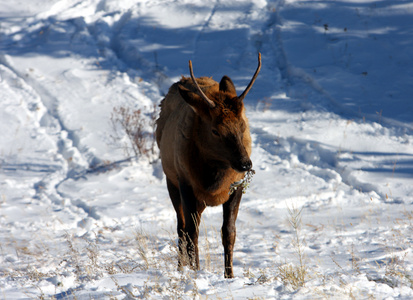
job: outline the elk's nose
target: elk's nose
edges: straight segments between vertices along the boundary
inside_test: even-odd
[[[247,160],[249,161],[244,162],[241,166],[242,171],[247,171],[251,169],[252,168],[252,164],[251,160]]]
[[[242,158],[244,159],[239,159],[231,161],[231,167],[236,171],[241,173],[249,170],[252,168],[252,164],[251,160],[247,157]]]

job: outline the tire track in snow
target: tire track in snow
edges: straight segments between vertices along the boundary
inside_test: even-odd
[[[283,88],[290,97],[302,101],[301,108],[304,111],[315,108],[314,106],[321,106],[323,111],[326,107],[331,111],[339,114],[344,112],[346,116],[360,116],[339,103],[325,90],[320,86],[312,76],[295,67],[289,62],[287,53],[283,45],[282,33],[284,20],[281,15],[282,9],[285,4],[284,0],[267,2],[267,20],[263,22],[260,32],[251,36],[255,43],[258,51],[265,53],[273,53],[273,55],[264,57],[265,63],[263,69],[272,78],[267,85],[271,86],[270,82],[276,82],[281,78],[277,77],[279,73],[284,84]],[[357,190],[367,194],[374,192],[384,200],[387,196],[380,192],[374,184],[365,183],[357,179],[353,169],[346,166],[339,157],[339,151],[332,146],[324,145],[317,141],[313,141],[291,137],[279,137],[267,132],[261,132],[262,124],[255,127],[251,122],[250,127],[252,133],[257,135],[256,146],[261,148],[272,156],[275,155],[284,160],[290,161],[294,155],[302,165],[305,171],[327,182],[333,180],[338,184],[342,182],[351,189]],[[309,97],[316,99],[315,103],[307,101]],[[275,141],[278,141],[278,145],[274,145]],[[308,96],[303,98],[304,93]]]
[[[362,158],[363,154],[343,152],[331,145],[324,144],[318,141],[302,139],[302,138],[277,136],[259,127],[256,128],[251,128],[251,133],[256,137],[254,142],[255,146],[263,150],[268,154],[267,163],[272,161],[278,165],[276,157],[285,162],[290,167],[298,168],[324,181],[327,185],[331,185],[337,187],[343,183],[350,190],[357,191],[366,195],[367,199],[378,196],[381,200],[385,200],[388,203],[399,204],[403,202],[401,199],[388,199],[387,193],[380,191],[378,186],[373,183],[365,182],[359,179],[357,175],[360,170],[348,165],[349,155],[352,161],[356,161]]]
[[[63,159],[59,159],[60,167],[55,165],[45,166],[35,171],[40,172],[45,174],[41,180],[32,184],[36,193],[34,198],[42,199],[45,197],[51,200],[54,205],[61,207],[64,203],[65,198],[70,198],[70,196],[64,194],[59,191],[59,187],[62,183],[71,178],[76,178],[85,174],[90,169],[89,165],[84,157],[86,155],[93,156],[93,153],[82,151],[79,147],[79,139],[75,132],[66,127],[58,112],[58,100],[41,84],[29,76],[25,76],[13,67],[12,63],[4,56],[0,56],[0,63],[6,67],[27,86],[31,88],[39,98],[45,109],[45,111],[39,123],[41,127],[45,128],[45,133],[51,136],[51,139],[57,141],[57,154]],[[85,208],[85,204],[76,200],[71,199],[74,206],[78,207],[85,211],[89,216],[98,218],[97,214],[92,214],[93,210]],[[67,206],[74,215],[79,215],[76,210],[71,209],[71,206]],[[14,168],[14,165],[6,165],[10,168]],[[82,222],[78,222],[78,226],[82,226]]]
[[[282,35],[283,25],[285,21],[282,16],[282,11],[285,4],[285,0],[276,1],[274,14],[268,23],[263,29],[264,33],[266,27],[275,24],[275,30],[274,39],[277,61],[277,66],[281,73],[287,87],[287,95],[292,98],[296,98],[303,101],[307,101],[307,105],[311,104],[314,107],[324,109],[326,108],[336,114],[348,119],[368,120],[375,123],[377,119],[377,114],[369,114],[363,113],[345,105],[338,101],[309,73],[294,65],[288,60],[288,56],[284,46]],[[396,130],[408,128],[409,130],[413,130],[413,126],[403,122],[381,116],[379,124],[391,127],[397,127]],[[312,99],[309,104],[307,99]]]
[[[208,27],[217,10],[220,3],[220,1],[218,0],[216,0],[214,5],[209,15],[199,31],[197,33],[193,41],[194,56],[196,55],[199,41],[202,35]]]
[[[119,71],[124,72],[130,77],[132,82],[136,78],[152,84],[157,87],[161,95],[165,96],[172,82],[170,78],[166,73],[164,67],[159,64],[157,52],[153,50],[153,56],[148,58],[140,52],[139,45],[134,44],[133,37],[139,37],[141,23],[145,18],[139,4],[138,9],[132,8],[123,14],[118,21],[114,22],[113,27],[109,32],[100,28],[109,26],[104,22],[99,22],[89,25],[91,34],[97,42],[101,52],[107,52],[107,57],[114,56],[104,63],[109,64],[111,69],[115,66]],[[140,85],[139,88],[144,90],[145,95],[151,95],[150,97],[156,101],[161,98],[154,90],[145,85]],[[102,29],[103,35],[109,34],[109,41],[102,44],[99,33]],[[133,27],[133,36],[129,27],[135,25],[137,28]]]
[[[313,77],[302,70],[295,67],[289,62],[282,37],[282,28],[285,21],[283,19],[280,13],[285,5],[285,0],[278,0],[272,7],[273,12],[268,21],[264,24],[263,31],[267,33],[270,37],[269,38],[272,48],[274,49],[276,60],[275,66],[279,71],[285,83],[287,91],[287,95],[292,94],[292,97],[297,97],[294,93],[297,89],[301,89],[303,88],[309,91],[309,94],[314,94],[323,97],[327,99],[336,106],[342,106],[315,81]],[[271,0],[267,5],[271,8],[270,4]]]

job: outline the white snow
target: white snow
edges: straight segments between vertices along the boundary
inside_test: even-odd
[[[136,299],[315,299],[413,299],[413,132],[413,2],[384,0],[321,1],[289,0],[215,1],[115,0],[0,0],[0,296],[5,299]],[[167,93],[170,85],[188,73],[188,59],[192,60],[196,76],[230,76],[241,93],[256,69],[258,51],[262,53],[262,71],[245,101],[253,140],[252,158],[256,174],[242,201],[237,223],[237,238],[234,254],[234,279],[223,278],[223,250],[220,238],[222,207],[208,208],[202,216],[200,239],[201,271],[177,271],[176,220],[157,155],[129,160],[125,152],[126,135],[117,127],[118,138],[110,120],[115,108],[123,107],[141,111],[148,131],[151,108]],[[295,286],[292,279],[283,276],[282,270],[298,270],[300,265],[307,271],[303,285]],[[290,214],[301,210],[298,246]],[[303,252],[301,265],[297,249]]]

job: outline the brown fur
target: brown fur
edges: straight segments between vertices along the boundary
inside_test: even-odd
[[[198,200],[208,206],[215,206],[220,205],[227,201],[229,197],[228,193],[231,183],[241,180],[245,174],[237,172],[230,168],[227,169],[220,174],[220,182],[212,187],[205,187],[198,172],[203,169],[201,165],[209,162],[205,161],[192,159],[198,156],[202,153],[207,157],[214,157],[219,156],[219,153],[208,153],[208,145],[203,145],[201,141],[197,141],[198,129],[193,127],[198,121],[198,117],[191,107],[183,100],[178,90],[178,83],[175,83],[170,89],[168,94],[161,103],[161,112],[157,124],[156,136],[158,145],[161,151],[162,163],[163,168],[166,175],[175,186],[179,186],[179,178],[184,179],[188,181],[193,188]],[[251,141],[248,123],[242,103],[237,109],[236,113],[226,107],[222,100],[228,97],[228,94],[221,95],[219,91],[219,84],[211,78],[206,77],[202,77],[196,80],[208,97],[216,103],[217,107],[211,114],[212,119],[215,119],[225,125],[224,131],[228,129],[231,125],[236,125],[241,118],[245,123],[246,129],[243,134],[243,144],[249,157],[251,153]],[[191,79],[183,77],[179,83],[186,88],[192,91],[196,91]],[[195,149],[200,146],[204,149]],[[165,138],[161,137],[165,134]]]
[[[196,78],[197,83],[205,95],[201,98],[192,78],[182,77],[180,81],[172,85],[168,93],[161,103],[161,113],[157,121],[156,140],[161,153],[162,165],[167,181],[168,191],[177,214],[180,256],[179,261],[179,267],[189,264],[195,269],[199,269],[198,244],[198,227],[202,213],[206,206],[212,206],[223,205],[224,213],[224,223],[222,228],[223,242],[225,253],[225,277],[233,277],[232,264],[232,255],[235,238],[235,222],[242,193],[242,188],[238,190],[230,196],[229,192],[231,184],[242,179],[246,170],[250,169],[252,165],[249,157],[251,153],[251,139],[243,102],[244,92],[241,99],[237,97],[234,85],[228,77],[224,76],[219,83],[208,77]],[[259,67],[251,83],[259,72]],[[192,64],[189,69],[192,73]]]

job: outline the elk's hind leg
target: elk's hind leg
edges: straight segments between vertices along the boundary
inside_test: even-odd
[[[196,270],[199,270],[199,259],[198,244],[199,226],[201,219],[201,214],[205,208],[205,204],[198,202],[194,194],[192,187],[184,183],[180,183],[180,190],[183,209],[185,220],[185,235],[187,246],[187,251],[191,267]]]
[[[239,188],[232,194],[227,202],[223,204],[223,215],[222,238],[222,242],[224,247],[225,259],[225,278],[233,278],[233,250],[235,242],[236,236],[236,228],[235,224],[237,217],[240,203],[242,195],[242,190],[243,189]]]
[[[177,218],[177,223],[178,243],[178,247],[179,251],[178,256],[178,270],[182,270],[183,266],[187,265],[189,259],[188,258],[185,236],[185,219],[179,189],[171,183],[169,179],[167,179],[167,186],[169,194],[176,212]]]

